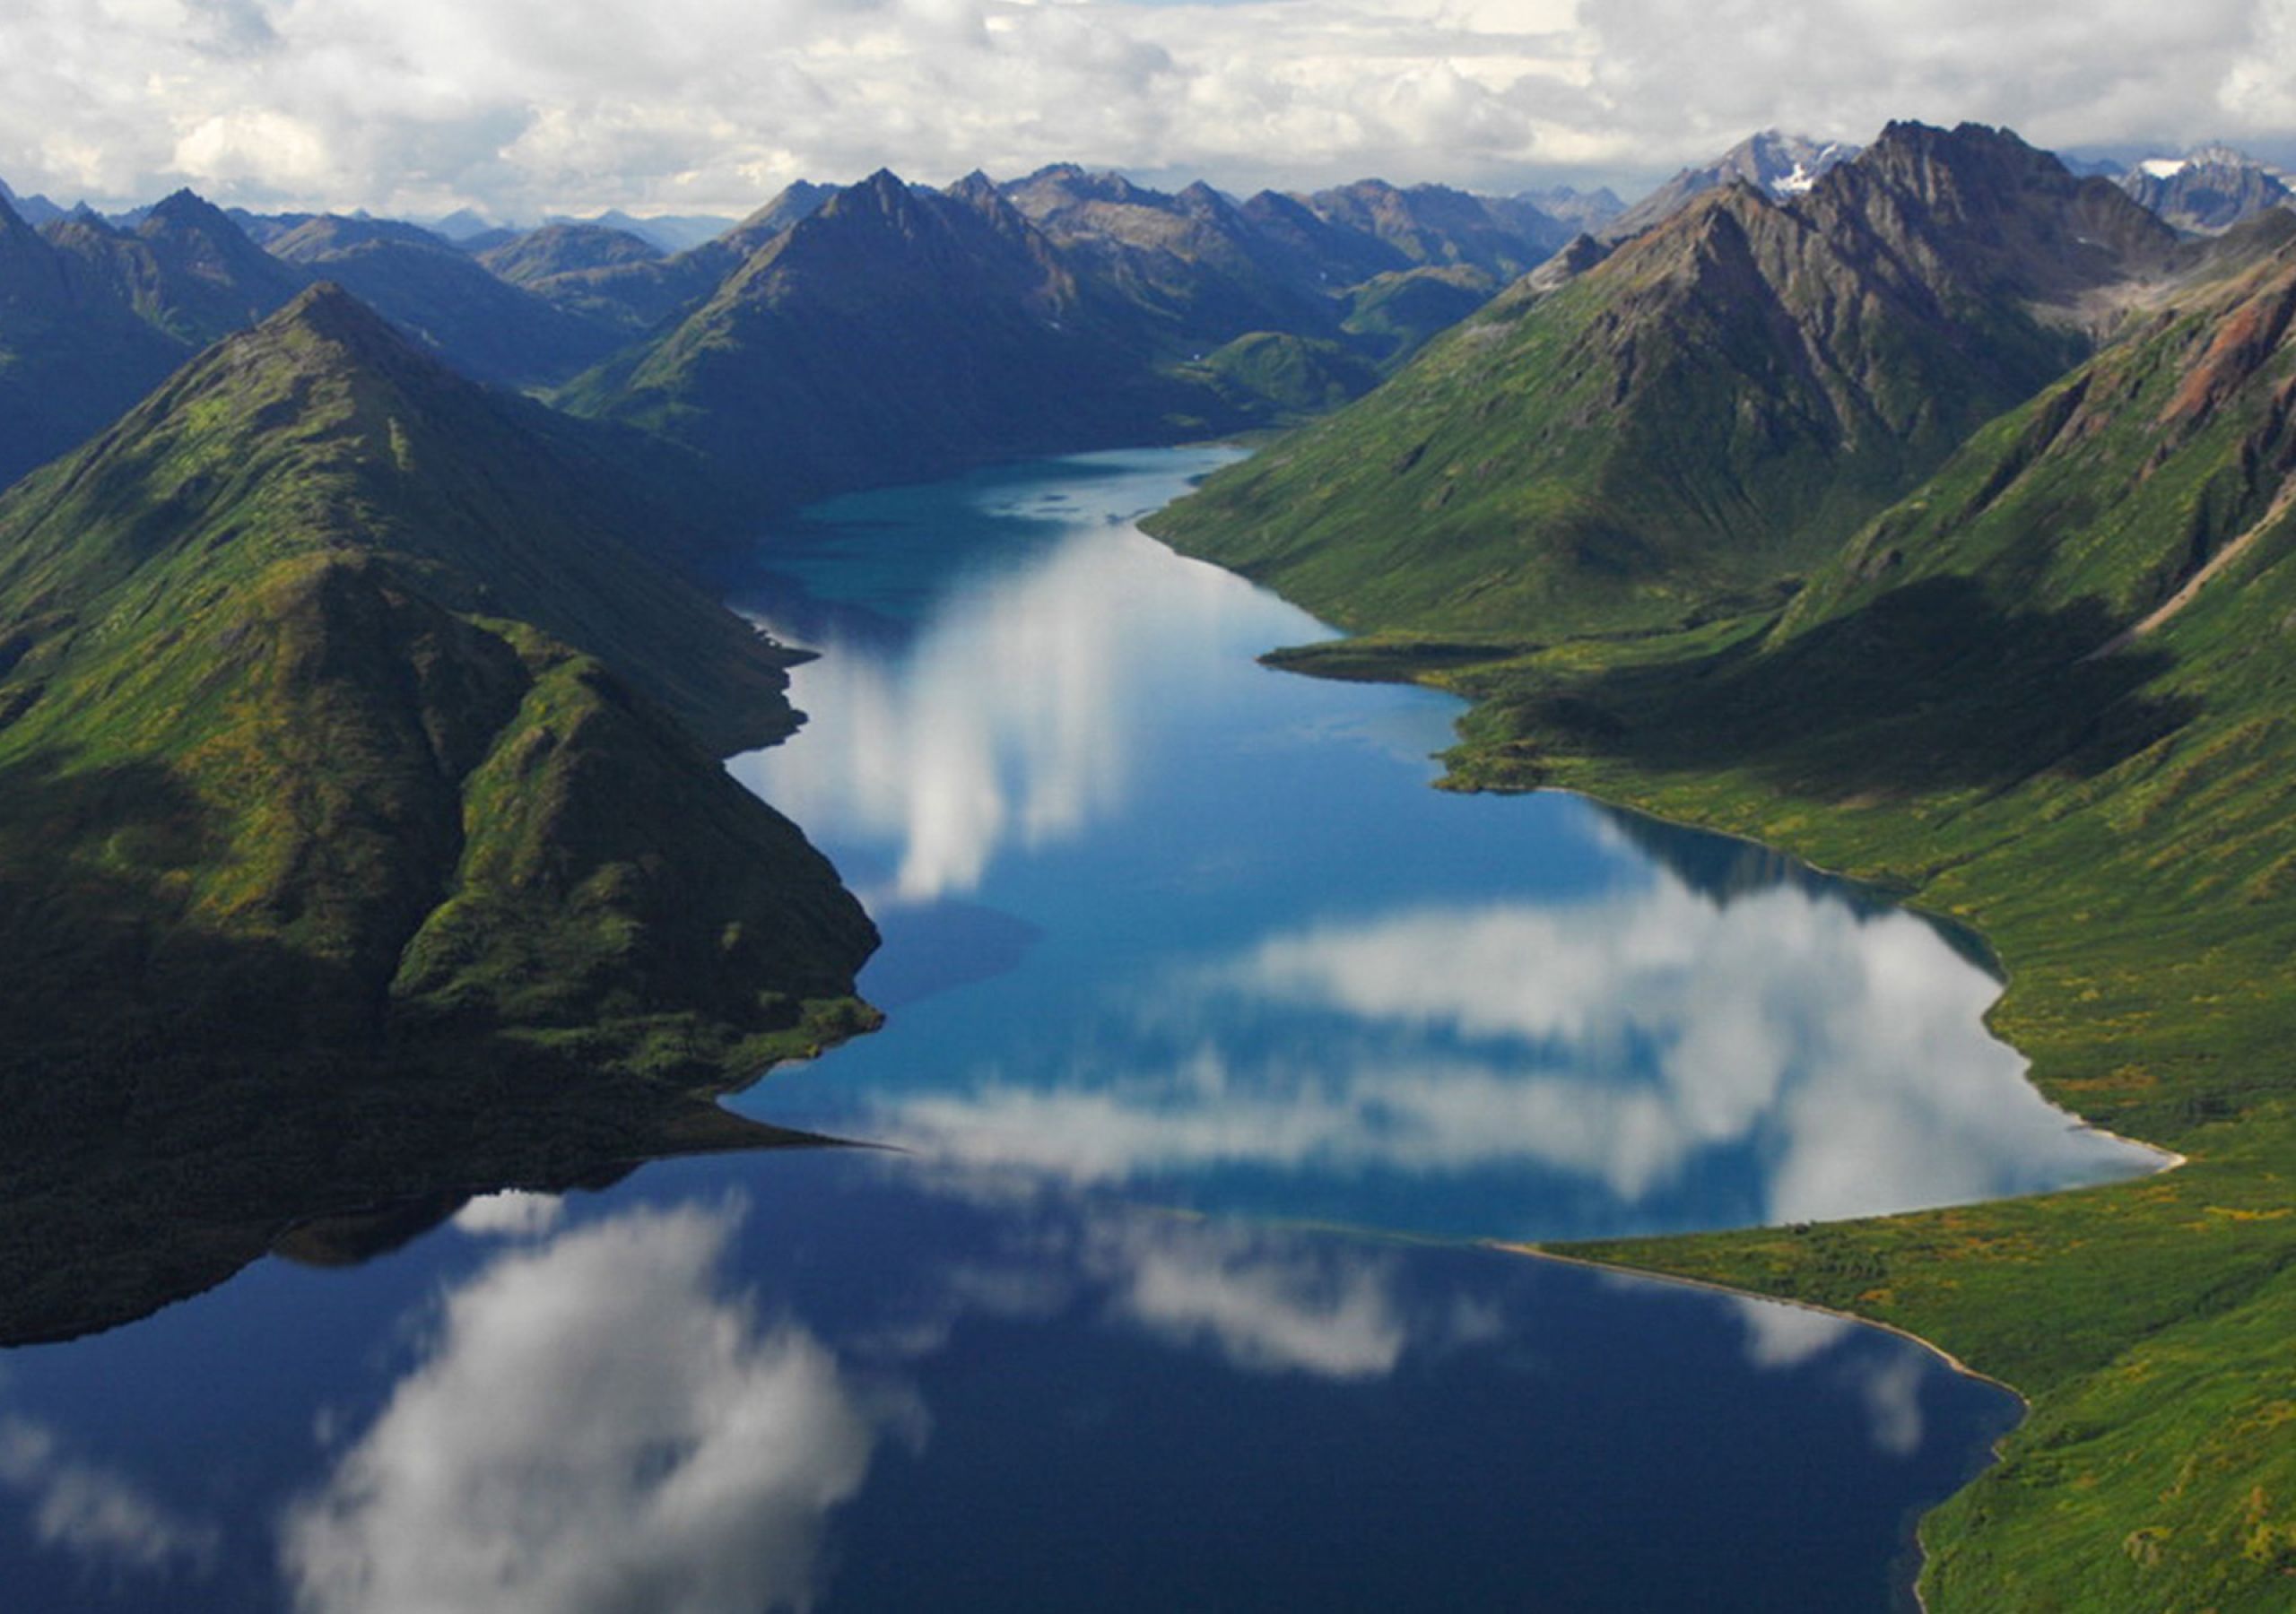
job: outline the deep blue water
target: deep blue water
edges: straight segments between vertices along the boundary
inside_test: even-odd
[[[1570,797],[1464,798],[1428,789],[1454,704],[1421,691],[1319,683],[1261,670],[1252,655],[1321,631],[1268,595],[1161,550],[1129,526],[1215,456],[1166,452],[1093,456],[835,502],[771,542],[744,604],[822,657],[798,675],[808,730],[735,769],[804,823],[870,900],[887,938],[865,982],[888,1028],[741,1096],[745,1113],[900,1147],[663,1161],[598,1193],[481,1197],[433,1232],[351,1269],[264,1262],[201,1297],[90,1340],[0,1355],[0,1608],[456,1610],[1885,1609],[1902,1592],[1911,1519],[1972,1473],[2014,1406],[1908,1341],[1805,1311],[1524,1259],[1471,1241],[1850,1214],[2090,1180],[2148,1163],[2041,1104],[1978,1020],[1997,987],[1952,937],[1757,849],[1624,819]]]

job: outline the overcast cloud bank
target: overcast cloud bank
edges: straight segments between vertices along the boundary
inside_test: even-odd
[[[185,183],[225,202],[438,214],[467,204],[526,221],[550,211],[744,212],[793,178],[848,181],[886,164],[916,179],[944,182],[976,167],[1007,177],[1059,159],[1249,187],[1330,183],[1367,174],[1506,189],[1537,178],[1657,177],[1766,126],[1863,140],[1892,117],[2006,123],[2041,144],[2179,143],[2219,134],[2278,152],[2296,125],[2296,0],[2096,1],[2010,13],[1979,0],[1247,0],[1228,5],[978,0],[24,0],[0,16],[0,175],[20,190],[108,201],[147,199]]]

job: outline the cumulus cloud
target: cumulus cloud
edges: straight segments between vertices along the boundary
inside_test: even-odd
[[[1175,668],[1222,675],[1218,647],[1240,641],[1253,626],[1294,625],[1300,619],[1232,576],[1205,566],[1173,567],[1170,553],[1134,530],[1113,541],[1097,524],[1009,576],[990,574],[958,589],[953,601],[913,642],[895,651],[831,639],[822,659],[799,670],[794,695],[813,720],[796,742],[737,759],[735,774],[801,822],[828,823],[889,846],[896,865],[891,891],[865,893],[871,900],[919,902],[977,889],[1000,849],[1061,844],[1122,803],[1149,712],[1175,699]],[[777,637],[807,642],[777,626]]]
[[[1244,1228],[1136,1217],[1101,1228],[1089,1255],[1090,1264],[1115,1287],[1110,1311],[1155,1336],[1178,1343],[1208,1343],[1240,1370],[1259,1373],[1294,1372],[1336,1381],[1387,1376],[1413,1341],[1413,1327],[1396,1291],[1393,1263],[1360,1249],[1334,1244],[1313,1245]]]
[[[22,188],[132,199],[187,181],[233,200],[423,211],[471,203],[528,218],[548,207],[744,211],[794,177],[847,180],[885,163],[927,180],[980,166],[1005,174],[1062,158],[1252,186],[1358,177],[1501,184],[1535,175],[1665,171],[1767,125],[1861,139],[1893,115],[2007,122],[2048,143],[2183,139],[2219,133],[2276,143],[2296,125],[2296,39],[2288,0],[2118,0],[2018,9],[1967,0],[1274,0],[1170,4],[1100,0],[22,0],[0,18],[0,171]]]
[[[918,1309],[871,1337],[872,1347],[897,1360],[926,1357],[943,1349],[961,1319],[975,1315],[1035,1322],[1076,1313],[1179,1350],[1210,1353],[1242,1374],[1295,1375],[1343,1383],[1387,1377],[1409,1354],[1430,1355],[1492,1342],[1509,1327],[1497,1303],[1483,1296],[1409,1293],[1405,1266],[1391,1251],[1353,1240],[1264,1225],[1198,1219],[1072,1193],[1059,1181],[1007,1171],[996,1182],[977,1178],[936,1184],[936,1192],[996,1202],[1007,1216],[1005,1249],[946,1269],[909,1300]]]
[[[1921,1401],[1924,1385],[1940,1369],[1918,1345],[1893,1341],[1883,1350],[1858,1353],[1838,1366],[1832,1379],[1856,1399],[1866,1416],[1871,1442],[1882,1454],[1903,1459],[1917,1453],[1924,1442],[1925,1421]],[[1841,1316],[1749,1297],[1733,1297],[1746,1333],[1746,1360],[1763,1372],[1796,1369],[1827,1356],[1857,1333],[1857,1325]]]
[[[13,1415],[0,1418],[0,1488],[22,1497],[30,1507],[33,1534],[43,1544],[73,1553],[93,1569],[114,1574],[127,1571],[147,1574],[175,1570],[201,1574],[212,1568],[220,1547],[220,1532],[213,1524],[188,1519],[156,1499],[132,1479],[111,1469],[72,1456],[54,1429],[36,1420]]]
[[[636,1211],[506,1254],[447,1297],[436,1341],[364,1435],[342,1453],[321,1489],[297,1503],[285,1523],[281,1557],[300,1607],[329,1614],[647,1610],[701,1614],[811,1605],[826,1515],[860,1488],[880,1436],[907,1410],[873,1403],[847,1381],[828,1349],[803,1327],[764,1323],[747,1305],[718,1295],[715,1273],[737,1213],[691,1207]]]
[[[561,1195],[517,1190],[505,1190],[474,1197],[452,1218],[452,1225],[458,1230],[472,1237],[534,1237],[553,1231],[563,1218],[565,1204]]]
[[[2158,1157],[2077,1127],[2024,1081],[2021,1059],[1985,1031],[1981,1016],[1999,989],[1911,915],[1870,914],[1790,885],[1719,903],[1667,875],[1585,902],[1431,907],[1279,934],[1158,997],[1156,1035],[1196,1038],[1185,1054],[1115,1071],[1101,1037],[1067,1070],[988,1072],[968,1086],[890,1101],[876,1123],[891,1137],[964,1168],[1019,1165],[1086,1183],[1239,1167],[1285,1172],[1394,1172],[1437,1182],[1448,1175],[1509,1168],[1601,1184],[1619,1208],[1645,1207],[1706,1165],[1752,1172],[1768,1220],[1820,1219],[1980,1199],[2136,1171]]]

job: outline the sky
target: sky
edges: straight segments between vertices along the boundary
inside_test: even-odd
[[[1057,160],[1121,169],[1151,182],[1203,177],[1228,189],[1310,187],[1368,176],[1506,191],[1549,182],[1613,182],[1628,194],[1763,126],[1864,141],[1892,117],[2003,124],[2050,148],[2173,150],[2219,136],[2274,158],[2296,154],[2296,0],[2049,0],[2019,8],[1993,0],[1239,0],[1226,4],[1098,0],[9,0],[0,22],[0,176],[18,191],[112,204],[149,200],[185,184],[222,203],[435,215],[469,205],[505,221],[601,210],[743,214],[796,178],[846,182],[881,167],[937,184],[978,168],[1004,178]]]

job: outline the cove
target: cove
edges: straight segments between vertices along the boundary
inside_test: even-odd
[[[797,675],[807,729],[735,769],[802,823],[868,900],[887,940],[863,984],[888,1026],[739,1096],[745,1115],[892,1148],[768,1150],[657,1162],[567,1193],[460,1193],[312,1228],[228,1284],[128,1327],[0,1357],[0,1584],[12,1609],[626,1610],[1222,1608],[1889,1609],[1907,1595],[1911,1520],[1972,1474],[2015,1406],[1911,1342],[1803,1310],[1509,1256],[1480,1242],[1839,1216],[2100,1180],[2153,1162],[2041,1103],[1978,1018],[1998,987],[1950,935],[1758,848],[1665,828],[1570,797],[1458,798],[1427,788],[1456,704],[1422,690],[1314,682],[1257,666],[1256,653],[1325,630],[1242,581],[1170,554],[1131,526],[1219,456],[1165,451],[1085,456],[835,501],[765,542],[739,601],[781,636],[824,652]]]

